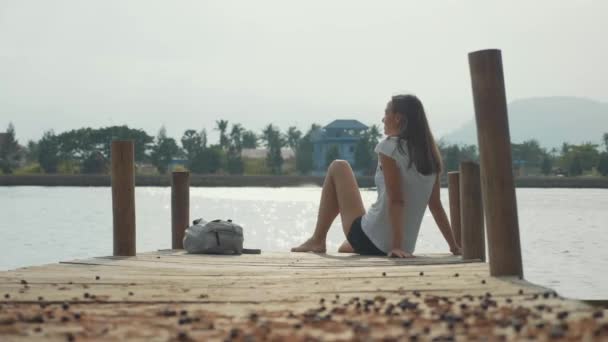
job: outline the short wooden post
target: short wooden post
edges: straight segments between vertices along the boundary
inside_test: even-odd
[[[479,165],[474,162],[467,161],[460,164],[460,191],[462,250],[463,259],[477,259],[485,261],[485,248],[484,221],[481,190]]]
[[[469,61],[478,137],[478,143],[480,155],[480,167],[483,202],[486,220],[489,248],[490,274],[494,276],[523,276],[518,220],[512,165],[512,160],[506,98],[501,54],[501,50],[484,50],[469,53]]]
[[[136,233],[135,210],[135,187],[134,164],[134,145],[133,141],[113,140],[111,146],[111,167],[112,171],[111,176],[112,196],[113,218],[113,256],[135,256],[136,252]]]
[[[448,172],[448,189],[449,197],[450,219],[454,238],[458,246],[462,246],[461,241],[461,218],[460,214],[461,210],[460,199],[460,190],[459,171],[454,171],[452,172]]]
[[[172,249],[183,249],[183,241],[185,230],[189,225],[189,184],[190,186],[189,177],[189,172],[173,172],[172,175],[171,198],[172,208],[171,214],[172,218]]]

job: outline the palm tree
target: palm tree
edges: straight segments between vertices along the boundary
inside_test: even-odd
[[[216,130],[220,131],[220,147],[223,149],[227,147],[228,145],[228,138],[226,135],[226,131],[228,127],[228,121],[226,120],[217,120],[216,123]]]
[[[244,130],[242,126],[239,124],[233,124],[232,127],[230,135],[231,144],[237,151],[241,151],[242,147],[242,134]]]
[[[283,161],[281,154],[281,149],[286,143],[285,139],[281,135],[279,130],[274,128],[273,124],[270,124],[264,128],[262,138],[265,142],[268,149],[267,157],[266,161],[268,166],[271,170],[273,174],[280,174]]]

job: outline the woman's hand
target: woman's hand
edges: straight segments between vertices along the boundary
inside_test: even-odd
[[[462,255],[462,252],[460,247],[456,246],[452,246],[451,248],[450,246],[450,251],[453,255],[457,256],[458,255]]]
[[[414,255],[399,248],[393,248],[388,254],[389,257],[394,258],[412,258],[416,257]]]

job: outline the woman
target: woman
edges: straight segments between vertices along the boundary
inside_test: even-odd
[[[327,233],[335,217],[340,213],[344,232],[347,238],[338,251],[347,253],[352,252],[367,255],[387,255],[391,257],[408,258],[412,257],[421,223],[427,204],[452,253],[456,255],[460,254],[460,249],[455,242],[450,225],[440,200],[440,177],[442,167],[440,155],[429,127],[422,103],[415,95],[399,95],[393,97],[387,105],[383,119],[385,139],[376,146],[375,150],[378,154],[378,165],[375,175],[378,197],[376,201],[366,213],[354,174],[348,162],[341,160],[335,160],[330,164],[323,186],[316,227],[312,237],[298,247],[292,248],[292,252],[309,252],[324,253],[326,249],[326,239]]]

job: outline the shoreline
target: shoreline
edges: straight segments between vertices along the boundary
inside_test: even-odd
[[[287,187],[322,186],[325,176],[295,176],[253,175],[249,176],[237,175],[206,175],[190,174],[190,186],[195,187]],[[111,187],[111,175],[1,175],[0,180],[0,186],[62,186],[85,187]],[[549,177],[529,176],[515,178],[515,187],[520,188],[585,188],[608,189],[608,177]],[[136,186],[171,187],[171,175],[156,175],[152,176],[138,175],[134,178]],[[361,176],[356,178],[361,188],[374,187],[374,176]],[[442,186],[447,187],[447,181],[443,180]]]

